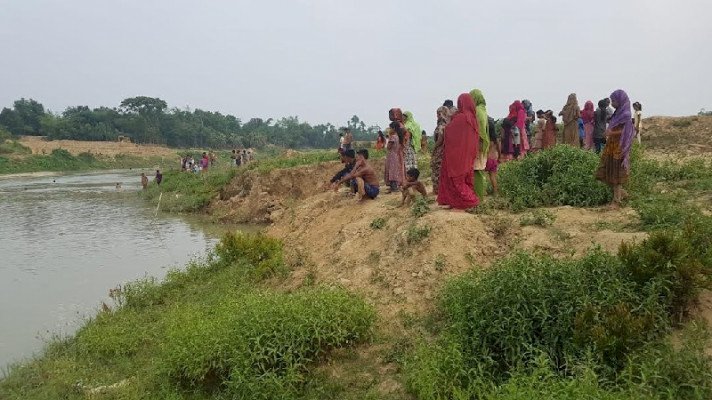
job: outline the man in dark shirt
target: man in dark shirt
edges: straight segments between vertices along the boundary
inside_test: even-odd
[[[344,177],[348,175],[353,170],[355,163],[355,152],[353,149],[349,149],[342,152],[341,157],[341,162],[344,164],[344,168],[338,172],[331,178],[330,183],[330,187],[335,190],[338,190],[339,185],[339,181]]]

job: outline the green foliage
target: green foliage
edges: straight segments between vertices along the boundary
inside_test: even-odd
[[[420,243],[428,237],[430,233],[431,229],[428,225],[420,226],[420,227],[416,224],[410,224],[406,231],[406,242],[408,245],[412,245]]]
[[[386,225],[386,219],[382,218],[383,217],[378,217],[373,220],[370,225],[371,229],[378,230],[379,230],[383,229]]]
[[[498,176],[501,194],[510,202],[512,208],[516,210],[546,206],[557,206],[566,205],[583,207],[600,205],[610,201],[611,197],[610,190],[603,184],[595,180],[594,174],[598,165],[599,159],[595,153],[564,145],[559,146],[529,155],[522,160],[509,162],[501,166]]]
[[[426,198],[420,195],[416,195],[412,205],[411,206],[411,214],[416,218],[420,218],[426,214],[430,211],[430,207]]]
[[[556,219],[556,215],[547,210],[541,209],[537,209],[533,211],[525,214],[520,217],[520,226],[531,226],[533,225],[543,227],[551,226]]]
[[[290,294],[254,292],[232,298],[226,298],[208,307],[186,306],[171,315],[166,332],[166,342],[162,349],[161,372],[176,381],[209,389],[215,383],[223,384],[233,398],[260,398],[269,399],[294,394],[304,382],[307,367],[332,348],[346,346],[368,338],[375,314],[371,307],[341,290],[314,289]]]
[[[115,141],[119,135],[128,136],[136,143],[158,143],[178,147],[210,147],[214,148],[247,147],[262,148],[270,144],[286,148],[333,148],[338,145],[340,129],[330,123],[311,125],[294,116],[282,118],[278,120],[254,118],[244,123],[234,116],[197,109],[193,110],[173,108],[169,109],[165,101],[156,97],[138,96],[125,99],[116,108],[100,107],[92,109],[87,106],[70,107],[60,114],[47,113],[42,105],[34,100],[21,99],[14,102],[13,108],[4,108],[0,113],[0,125],[15,135],[32,134],[45,134],[51,139],[102,140]],[[352,132],[356,141],[374,141],[379,127],[367,125],[354,115],[345,124]]]
[[[262,234],[250,234],[238,232],[225,234],[215,248],[215,253],[223,266],[240,266],[247,269],[246,274],[250,279],[260,280],[285,271],[283,257],[282,245],[280,241]]]
[[[710,287],[712,272],[712,263],[709,263],[710,244],[709,231],[712,224],[712,218],[706,216],[708,220],[706,226],[707,232],[698,232],[692,222],[684,232],[670,231],[662,231],[654,232],[639,245],[622,244],[619,252],[619,256],[623,263],[625,271],[629,279],[637,284],[641,290],[656,293],[659,301],[667,307],[669,313],[674,316],[682,316],[686,314],[697,298],[701,289]],[[698,224],[704,229],[704,224]]]

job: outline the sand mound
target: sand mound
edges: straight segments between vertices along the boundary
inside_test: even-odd
[[[115,156],[121,154],[142,157],[160,157],[175,158],[177,164],[178,158],[175,149],[171,149],[166,147],[153,145],[139,145],[134,143],[99,141],[86,141],[60,140],[48,141],[45,137],[33,136],[24,136],[18,141],[23,145],[31,149],[33,154],[49,154],[55,149],[65,149],[73,155],[89,152],[96,155],[111,156]]]
[[[652,117],[643,120],[643,131],[642,140],[648,150],[658,153],[668,154],[673,153],[678,155],[691,156],[712,153],[712,144],[709,139],[712,135],[712,116],[691,116],[689,117]]]

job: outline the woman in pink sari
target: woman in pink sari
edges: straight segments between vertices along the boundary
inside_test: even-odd
[[[457,106],[458,110],[445,129],[443,148],[443,156],[440,174],[437,200],[439,204],[447,208],[462,209],[467,209],[475,207],[479,204],[479,200],[474,191],[474,162],[479,150],[478,140],[479,136],[479,129],[476,117],[476,108],[473,98],[467,93],[463,93],[458,98]]]
[[[585,104],[584,108],[581,112],[581,117],[583,121],[584,125],[584,133],[585,131],[583,147],[587,150],[591,150],[593,147],[594,114],[595,112],[593,102],[588,100]]]

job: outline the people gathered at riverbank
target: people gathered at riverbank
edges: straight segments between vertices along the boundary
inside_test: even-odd
[[[588,99],[581,110],[576,93],[570,94],[561,112],[562,123],[558,122],[552,110],[539,109],[536,113],[530,100],[513,100],[506,118],[495,120],[488,112],[484,95],[480,90],[474,89],[458,96],[456,108],[451,100],[447,100],[435,111],[436,127],[433,133],[432,147],[428,145],[428,137],[410,112],[402,112],[398,106],[388,110],[390,123],[385,133],[379,132],[376,150],[386,149],[386,156],[383,173],[383,183],[387,186],[386,193],[403,192],[402,203],[410,202],[416,195],[427,196],[425,186],[419,179],[418,154],[430,152],[430,167],[433,195],[442,209],[467,210],[478,206],[488,194],[488,182],[493,196],[498,195],[497,172],[500,164],[524,159],[528,154],[551,148],[557,144],[565,144],[601,154],[600,165],[594,177],[610,186],[613,191],[612,207],[618,207],[627,195],[621,186],[627,182],[630,171],[630,157],[631,143],[635,140],[640,141],[642,126],[642,106],[636,102],[632,106],[624,90],[617,90],[607,97],[597,102],[598,107],[594,109],[594,102]],[[350,193],[358,193],[361,200],[375,198],[380,185],[371,165],[366,162],[369,156],[357,156],[354,150],[340,148],[344,168],[333,177],[331,187],[337,190],[342,183],[348,183]]]

